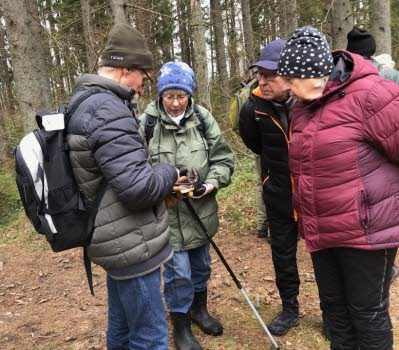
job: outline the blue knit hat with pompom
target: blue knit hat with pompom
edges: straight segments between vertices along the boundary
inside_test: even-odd
[[[164,91],[170,89],[180,89],[192,95],[195,89],[195,76],[193,71],[187,63],[181,62],[166,62],[161,68],[159,72],[158,79],[158,91],[160,96]]]

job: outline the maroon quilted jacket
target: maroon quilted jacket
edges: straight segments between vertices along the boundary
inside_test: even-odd
[[[306,241],[307,250],[311,252],[332,247],[350,247],[360,249],[380,249],[399,246],[399,85],[379,77],[377,70],[373,65],[359,56],[345,51],[334,52],[334,69],[322,97],[309,103],[298,102],[294,108],[292,119],[292,133],[289,150],[290,156],[289,166],[294,179],[293,204],[299,215],[299,231]]]

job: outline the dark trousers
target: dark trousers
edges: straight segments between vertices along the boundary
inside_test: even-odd
[[[299,287],[300,283],[297,265],[297,261],[296,257],[298,237],[297,224],[293,216],[293,211],[291,201],[291,197],[289,196],[282,198],[268,193],[264,195],[269,225],[271,240],[272,257],[276,278],[276,283],[282,302],[284,309],[299,309],[297,297],[299,293]]]
[[[393,350],[393,341],[392,326],[389,315],[389,297],[390,275],[397,249],[387,249],[370,251],[345,248],[332,248],[315,252],[311,254],[323,312],[331,333],[331,350]]]

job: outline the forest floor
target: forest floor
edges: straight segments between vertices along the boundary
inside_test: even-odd
[[[94,267],[95,298],[91,296],[88,289],[80,251],[76,249],[60,253],[53,253],[43,238],[33,233],[30,222],[19,214],[12,222],[0,228],[0,350],[95,350],[106,349],[105,334],[107,323],[107,308],[105,274],[101,268]],[[245,164],[237,164],[243,169],[237,172],[232,186],[219,195],[221,227],[215,241],[266,323],[281,310],[272,266],[270,246],[255,235],[254,212],[254,183],[251,169]],[[209,308],[224,324],[224,334],[219,337],[206,336],[194,325],[194,332],[205,350],[249,350],[272,349],[270,341],[214,251],[212,250],[212,275],[209,287]],[[301,239],[298,248],[298,262],[301,281],[300,295],[301,313],[300,325],[283,337],[275,337],[281,350],[327,350],[330,346],[322,334],[322,327],[317,290],[310,258]],[[395,349],[399,349],[399,279],[391,287],[391,315],[395,336]],[[244,179],[249,185],[244,190],[241,184]],[[174,349],[170,328],[170,349]]]
[[[0,349],[5,350],[37,349],[94,350],[105,349],[105,335],[107,312],[105,273],[98,267],[94,268],[95,297],[90,296],[85,277],[80,250],[73,250],[61,253],[52,253],[42,240],[30,240],[29,245],[20,243],[4,244],[0,247]],[[270,349],[270,343],[264,332],[217,256],[212,252],[213,259],[212,264],[213,273],[209,288],[210,303],[209,308],[224,324],[224,334],[220,337],[206,336],[194,325],[194,332],[205,349],[212,350]],[[279,310],[279,299],[275,285],[269,245],[255,235],[230,235],[224,225],[216,240],[218,245],[265,321],[270,320]],[[322,335],[322,327],[316,286],[309,256],[304,250],[304,245],[302,240],[299,245],[298,256],[299,268],[302,282],[300,291],[301,321],[300,325],[285,336],[276,338],[281,349],[328,349],[329,345]],[[394,349],[399,349],[399,280],[393,286],[391,292],[391,315],[396,336]],[[18,234],[30,230],[30,224],[22,219],[13,229]]]

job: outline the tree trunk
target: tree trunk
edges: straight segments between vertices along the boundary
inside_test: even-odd
[[[188,0],[177,0],[177,16],[179,21],[179,25],[178,34],[180,40],[181,56],[182,61],[185,62],[191,66],[194,66],[191,58],[190,42],[190,38],[188,32],[188,27],[187,22],[189,19],[188,15],[189,11]],[[213,0],[210,4],[212,5]]]
[[[51,107],[51,95],[49,79],[49,52],[46,51],[44,43],[48,40],[43,36],[42,29],[38,16],[38,10],[36,0],[5,0],[3,3],[6,22],[7,31],[9,35],[9,42],[14,74],[15,90],[22,119],[25,132],[31,131],[35,126],[35,112],[41,109]]]
[[[155,34],[153,33],[152,22],[154,16],[152,12],[151,1],[147,0],[135,0],[135,4],[137,5],[137,8],[133,8],[133,11],[132,11],[136,28],[146,37],[149,48],[153,55],[154,66],[154,70],[156,73],[159,69],[161,64],[159,50],[156,43],[155,38]],[[149,93],[152,100],[157,98],[157,92],[156,83],[155,82],[150,85]]]
[[[250,4],[249,0],[241,0],[242,15],[243,25],[243,30],[244,42],[246,57],[246,62],[245,66],[248,66],[254,62],[255,55],[254,50],[254,45],[252,28],[251,19],[250,8]]]
[[[392,50],[391,43],[391,21],[390,4],[390,0],[371,0],[371,11],[372,25],[371,32],[373,35],[377,44],[377,54],[391,54]]]
[[[129,24],[128,19],[126,8],[126,0],[110,0],[109,2],[111,10],[114,25],[115,24],[122,23]]]
[[[192,28],[194,47],[195,63],[194,70],[196,74],[198,100],[199,104],[210,110],[211,108],[209,90],[209,86],[207,62],[207,54],[205,38],[205,30],[203,21],[202,17],[201,6],[201,0],[190,0],[191,9],[192,17]]]
[[[331,21],[332,14],[331,16],[332,7],[333,3],[332,0],[323,0],[323,20],[321,24],[321,30],[325,35],[330,47],[331,49],[332,47],[332,25]]]
[[[172,5],[170,0],[158,0],[156,10],[164,15],[159,17],[153,25],[160,29],[155,33],[156,38],[157,46],[160,50],[161,54],[161,62],[165,63],[173,60],[171,47],[170,43],[173,37],[174,25],[172,18],[173,14],[172,9]]]
[[[226,53],[224,39],[224,32],[222,14],[222,10],[220,4],[220,0],[214,0],[210,2],[211,8],[211,16],[212,24],[214,31],[215,39],[214,37],[215,43],[216,60],[218,80],[220,81],[226,79],[228,75],[227,74]]]
[[[285,32],[286,30],[285,38],[286,38],[293,32],[298,28],[297,4],[297,0],[284,0],[285,6],[285,12],[286,16],[285,21]]]
[[[259,2],[258,0],[250,0],[250,12],[251,16],[250,17],[253,36],[254,44],[254,57],[257,57],[260,49],[260,32],[261,30],[260,19]]]
[[[333,5],[332,10],[331,31],[332,29],[332,49],[345,49],[347,44],[347,40],[346,36],[348,32],[352,29],[354,24],[353,19],[352,6],[350,0],[336,0]]]
[[[231,91],[235,91],[239,87],[240,75],[239,57],[237,44],[238,42],[237,38],[235,16],[236,10],[234,0],[226,0],[227,14],[228,32],[228,51],[229,57],[230,79],[230,87]]]
[[[53,101],[58,105],[65,102],[67,96],[66,89],[64,81],[64,65],[63,60],[61,57],[61,53],[62,49],[60,48],[58,31],[57,26],[57,20],[55,16],[56,13],[54,9],[54,0],[46,0],[46,7],[44,13],[44,15],[50,26],[49,32],[50,34],[49,44],[52,49],[50,54],[52,59],[52,65],[49,69],[51,73],[50,80],[51,80]]]
[[[91,0],[81,0],[82,17],[83,25],[83,30],[84,28],[83,34],[85,42],[86,53],[87,65],[87,72],[92,73],[97,69],[97,55],[93,47],[92,34],[93,30],[91,22]]]
[[[3,17],[0,8],[0,54],[1,76],[1,88],[4,98],[5,105],[5,109],[12,112],[15,111],[14,101],[12,89],[12,75],[8,65],[9,61],[9,55],[5,43],[6,32],[1,21]]]

